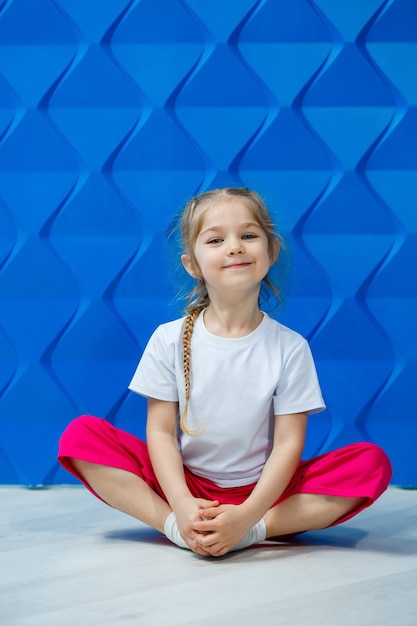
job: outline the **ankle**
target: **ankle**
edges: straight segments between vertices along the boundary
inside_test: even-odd
[[[186,549],[190,549],[180,534],[177,522],[176,517],[173,510],[168,516],[164,524],[164,532],[167,538],[173,543],[179,547]]]

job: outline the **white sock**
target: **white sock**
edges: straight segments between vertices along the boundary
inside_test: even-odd
[[[254,544],[264,541],[266,537],[266,527],[263,517],[257,524],[253,526],[241,540],[230,551],[234,551],[240,550]],[[165,534],[171,542],[182,548],[190,549],[180,534],[174,512],[171,512],[165,522],[164,529]]]
[[[250,529],[247,533],[230,551],[236,551],[250,546],[257,543],[264,541],[266,537],[266,526],[263,517],[259,522]]]
[[[170,541],[178,546],[182,548],[190,549],[182,537],[179,531],[177,523],[176,517],[173,511],[172,511],[167,518],[164,525],[164,530],[165,534]]]

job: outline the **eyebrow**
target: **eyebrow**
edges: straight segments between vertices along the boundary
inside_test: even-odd
[[[214,225],[216,226],[211,226],[201,231],[200,230],[199,236],[201,236],[213,231],[213,232],[220,231],[222,230],[223,226],[219,225]],[[246,222],[248,223],[238,224],[238,227],[245,229],[253,227],[257,228],[262,229],[261,225],[255,222]]]

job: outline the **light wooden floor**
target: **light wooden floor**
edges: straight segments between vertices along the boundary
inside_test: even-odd
[[[171,545],[162,535],[100,503],[80,487],[59,487],[41,490],[29,490],[19,487],[0,487],[0,625],[5,626],[105,626],[109,625],[180,626],[264,625],[297,626],[415,626],[417,622],[417,492],[391,488],[374,506],[344,525],[329,530],[306,534],[289,544],[266,544],[218,559],[205,559]]]

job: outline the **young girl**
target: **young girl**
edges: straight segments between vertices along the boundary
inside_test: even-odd
[[[273,320],[258,307],[261,285],[274,289],[267,274],[279,256],[280,242],[260,195],[242,187],[210,190],[192,199],[185,207],[181,223],[184,268],[196,280],[185,318],[161,325],[152,335],[129,387],[148,398],[146,443],[100,419],[85,415],[71,422],[61,437],[59,459],[63,466],[81,480],[92,493],[110,505],[165,533],[171,541],[200,555],[217,557],[268,539],[339,524],[373,503],[386,489],[391,478],[390,463],[382,449],[370,443],[353,444],[307,461],[301,461],[308,415],[325,409],[309,346],[302,336]]]

